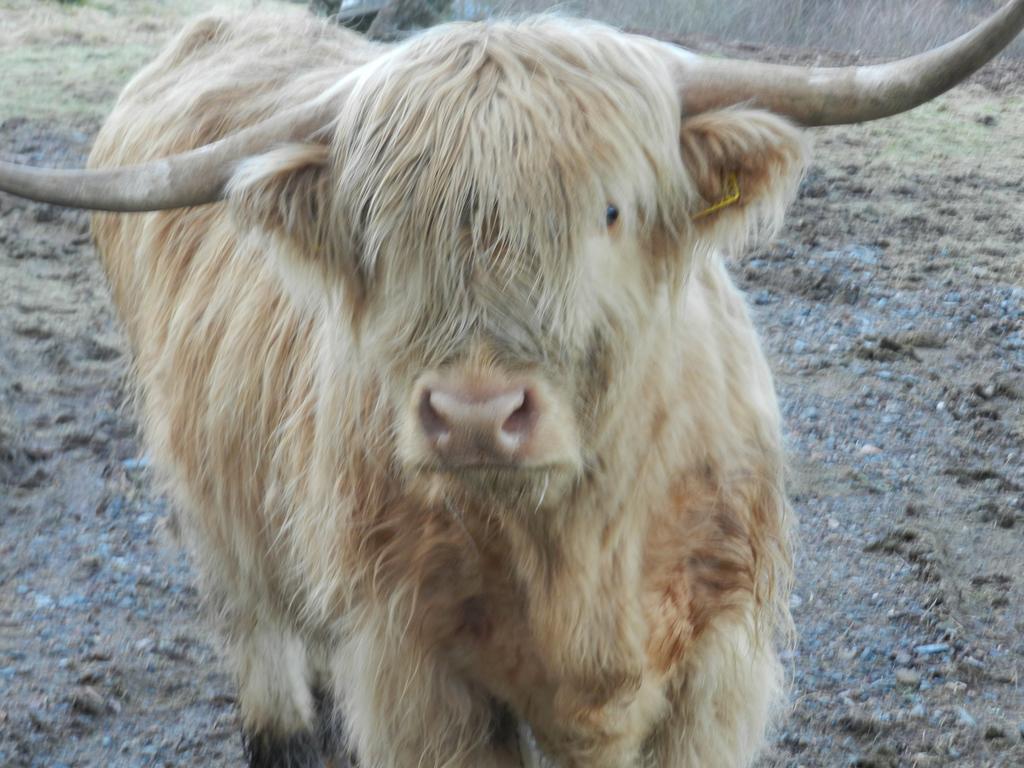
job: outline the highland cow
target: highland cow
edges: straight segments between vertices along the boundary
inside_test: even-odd
[[[797,126],[858,122],[904,111],[954,85],[989,58],[1024,25],[1024,0],[1015,0],[982,27],[938,51],[885,66],[814,70],[706,58],[593,23],[551,17],[441,26],[386,47],[312,19],[210,16],[194,22],[128,85],[97,139],[87,172],[38,171],[0,163],[0,187],[36,199],[96,209],[95,236],[131,346],[145,443],[176,508],[235,677],[251,766],[310,766],[351,754],[364,768],[508,768],[540,760],[568,768],[735,768],[754,760],[782,694],[776,645],[788,626],[791,515],[785,499],[779,417],[769,367],[722,256],[776,225],[803,172],[808,148]]]

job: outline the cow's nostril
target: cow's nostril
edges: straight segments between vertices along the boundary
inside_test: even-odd
[[[512,387],[503,389],[466,386],[437,386],[425,388],[418,401],[418,418],[420,430],[434,452],[447,462],[466,465],[515,462],[529,440],[539,418],[537,398],[525,388]]]
[[[435,442],[443,441],[449,436],[450,426],[443,416],[439,413],[431,402],[431,391],[427,388],[420,399],[419,416],[422,427],[428,438]]]
[[[501,430],[504,434],[521,439],[529,433],[535,420],[535,409],[533,403],[533,399],[528,391],[524,391],[522,395],[522,401],[514,411],[502,422]]]

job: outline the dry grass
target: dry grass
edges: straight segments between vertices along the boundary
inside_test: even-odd
[[[92,123],[105,116],[124,82],[153,55],[186,18],[214,8],[238,9],[286,5],[276,0],[85,0],[68,5],[51,0],[0,0],[0,110],[0,124],[10,117],[55,118],[74,123]]]
[[[105,115],[121,86],[188,17],[217,7],[235,9],[274,7],[300,11],[306,0],[85,0],[68,5],[52,0],[0,0],[0,72],[4,73],[0,94],[0,123],[9,117],[55,118],[74,123],[94,123]],[[861,51],[869,55],[895,55],[924,49],[964,31],[996,6],[991,0],[645,0],[567,0],[558,4],[550,0],[455,0],[455,15],[464,17],[491,13],[518,14],[556,9],[606,20],[617,25],[682,38],[703,36],[725,40],[838,51]]]
[[[527,13],[554,10],[601,19],[616,25],[654,31],[673,37],[707,36],[718,39],[889,56],[919,51],[953,38],[966,31],[1001,4],[992,0],[638,0],[566,0],[562,2],[547,0],[456,0],[456,14],[465,17],[498,13]],[[1013,46],[1017,55],[1024,55],[1024,43]]]

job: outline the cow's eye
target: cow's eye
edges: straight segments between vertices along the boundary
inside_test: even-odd
[[[609,204],[606,210],[606,225],[611,228],[617,221],[619,217],[619,211],[616,206]]]

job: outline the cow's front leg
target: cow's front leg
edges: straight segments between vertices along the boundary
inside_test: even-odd
[[[276,622],[264,620],[247,622],[230,630],[227,637],[227,656],[238,686],[238,699],[243,731],[243,747],[250,768],[322,768],[321,733],[318,708],[311,692],[305,645],[294,633]]]
[[[387,616],[364,623],[334,655],[335,696],[340,704],[352,751],[360,768],[522,768],[516,724],[486,693],[466,680],[438,648],[422,646],[411,632],[402,632],[387,626]]]
[[[724,622],[708,630],[690,653],[670,694],[672,710],[651,739],[649,759],[644,768],[745,768],[753,762],[763,744],[772,713],[782,699],[782,670],[774,650],[750,626],[740,622]]]
[[[622,683],[618,694],[612,700],[606,700],[607,691],[600,692],[600,703],[595,704],[595,691],[600,690],[597,685],[583,686],[563,685],[557,692],[549,706],[534,712],[531,725],[539,748],[550,762],[539,761],[537,765],[547,768],[552,764],[562,768],[638,768],[642,763],[642,752],[653,727],[664,715],[666,702],[662,690],[637,675],[620,675]]]

